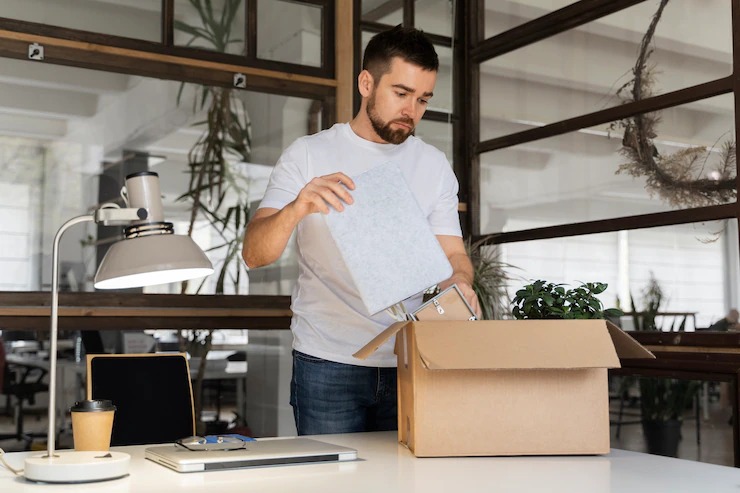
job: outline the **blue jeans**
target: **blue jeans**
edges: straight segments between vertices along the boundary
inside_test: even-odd
[[[356,366],[333,362],[301,353],[293,350],[293,371],[290,402],[292,406],[297,429],[299,435],[395,430],[397,426],[396,368],[381,368]]]

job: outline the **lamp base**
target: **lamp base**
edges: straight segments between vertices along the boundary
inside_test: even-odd
[[[41,456],[33,456],[26,459],[24,466],[24,475],[27,480],[38,482],[53,483],[81,483],[102,481],[120,478],[128,474],[130,459],[130,455],[119,452],[97,451],[56,451],[54,457],[50,458],[45,454]]]

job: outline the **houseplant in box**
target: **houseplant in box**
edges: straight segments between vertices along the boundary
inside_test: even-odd
[[[648,453],[676,457],[681,436],[681,427],[685,411],[696,396],[699,386],[698,382],[668,378],[641,377],[639,381],[641,414],[643,431],[646,440]],[[652,276],[642,294],[643,308],[640,312],[636,308],[632,299],[632,309],[634,326],[636,331],[660,331],[656,319],[664,299],[663,291],[656,279]]]
[[[599,282],[582,283],[577,287],[568,289],[565,284],[556,284],[541,280],[537,280],[518,289],[512,302],[512,313],[515,319],[602,319],[608,317],[617,317],[623,314],[621,310],[614,308],[604,309],[603,304],[597,296],[607,290],[608,284]]]

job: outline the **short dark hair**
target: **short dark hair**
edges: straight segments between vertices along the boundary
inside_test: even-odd
[[[408,27],[398,26],[380,33],[371,38],[365,50],[362,69],[369,71],[376,83],[381,76],[390,71],[390,67],[393,57],[399,57],[408,62],[430,71],[438,72],[439,62],[437,54],[432,43],[426,35],[420,30]]]

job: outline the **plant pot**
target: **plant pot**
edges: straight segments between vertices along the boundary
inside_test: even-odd
[[[677,457],[678,449],[678,445],[681,439],[681,426],[682,422],[678,420],[657,421],[651,420],[643,420],[642,425],[647,447],[647,452],[651,454],[660,455],[671,457]]]

